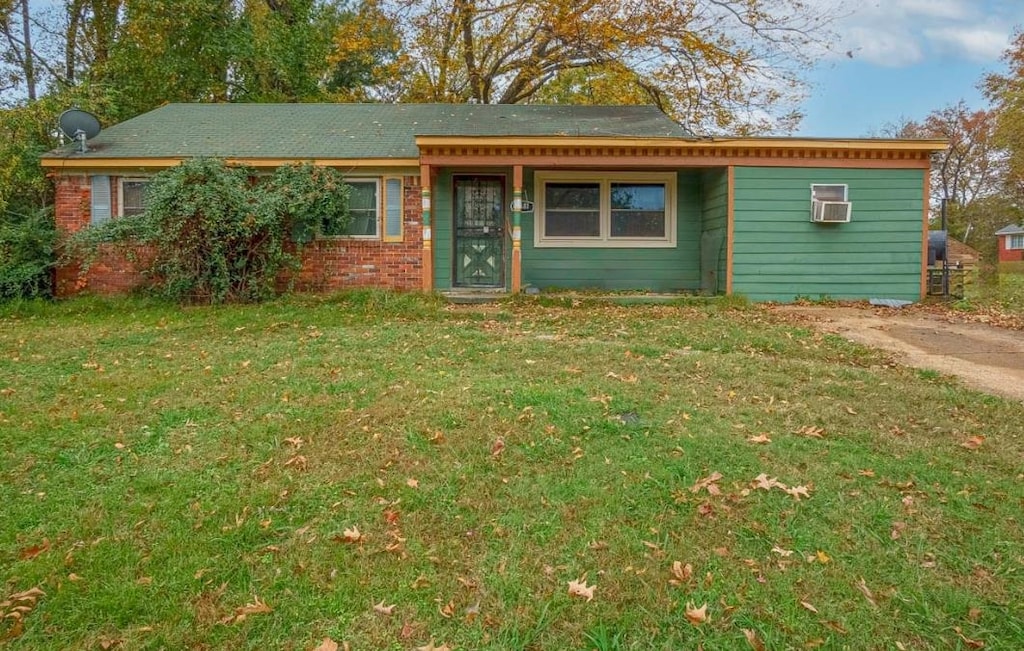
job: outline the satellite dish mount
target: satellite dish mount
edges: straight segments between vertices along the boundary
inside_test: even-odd
[[[72,108],[62,113],[59,118],[59,125],[63,134],[69,138],[78,142],[80,146],[79,153],[86,153],[88,149],[86,141],[95,137],[100,131],[100,124],[97,118],[90,113],[76,108]]]

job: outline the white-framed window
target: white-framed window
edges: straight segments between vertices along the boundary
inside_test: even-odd
[[[676,174],[672,172],[601,172],[543,171],[536,174],[535,245],[539,247],[673,247],[676,241]]]
[[[404,201],[401,177],[368,178],[346,178],[345,182],[349,189],[349,210],[351,218],[350,224],[344,232],[333,233],[329,232],[325,235],[365,239],[382,239],[386,241],[402,241],[404,234],[402,209]]]
[[[129,216],[141,214],[146,209],[146,192],[150,182],[149,178],[121,177],[118,184],[118,216]]]
[[[844,202],[848,201],[848,185],[844,184],[811,184],[811,195],[812,201],[823,202]]]
[[[1024,249],[1024,234],[1013,234],[1007,236],[1007,244],[1006,248],[1009,250],[1019,250]]]

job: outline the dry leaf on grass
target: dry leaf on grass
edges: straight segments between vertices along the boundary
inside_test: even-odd
[[[855,585],[857,588],[864,596],[867,600],[873,607],[877,607],[877,604],[874,598],[872,591],[868,588],[864,579],[861,577]]]
[[[679,561],[674,561],[672,565],[671,571],[673,578],[668,581],[672,585],[680,586],[687,583],[691,580],[693,573],[692,565],[688,563],[684,565]]]
[[[696,493],[703,489],[712,495],[717,495],[721,494],[721,491],[717,485],[717,482],[723,478],[722,474],[716,471],[707,477],[698,480],[690,489],[692,493]]]
[[[339,536],[335,534],[334,538],[336,541],[348,543],[356,543],[361,541],[364,537],[357,527],[353,525],[353,527],[344,529],[342,534]]]
[[[260,600],[258,596],[254,595],[254,601],[236,609],[235,613],[222,619],[219,623],[224,624],[235,624],[245,620],[249,615],[264,614],[272,612],[272,608]]]
[[[984,441],[986,437],[984,436],[979,435],[975,436],[971,436],[959,445],[970,450],[974,450],[980,447]]]
[[[771,443],[772,439],[767,435],[762,433],[748,438],[747,441],[752,443],[759,444],[764,444]]]
[[[758,489],[765,490],[769,490],[776,487],[781,488],[784,490],[788,487],[781,483],[774,477],[770,478],[764,473],[760,473],[753,481],[753,486]]]
[[[413,478],[408,478],[406,481],[406,485],[411,488],[416,489],[419,487],[419,482],[417,479]]]
[[[385,605],[384,599],[378,603],[373,605],[373,611],[379,614],[386,616],[391,616],[394,612],[396,606],[395,604],[389,605]]]
[[[745,637],[750,647],[756,651],[765,651],[765,646],[758,636],[756,631],[752,629],[742,629]]]
[[[588,602],[592,600],[597,586],[595,585],[588,586],[586,583],[586,573],[579,580],[573,580],[568,582],[568,591],[569,595],[586,599]]]
[[[984,648],[985,642],[981,640],[972,639],[965,636],[962,632],[962,628],[958,626],[953,628],[958,636],[969,648],[976,649]]]
[[[19,560],[30,560],[50,549],[50,541],[45,537],[41,543],[20,550],[19,555]]]
[[[692,625],[696,626],[705,623],[710,620],[707,614],[707,605],[706,603],[699,608],[695,607],[692,602],[688,602],[685,611],[685,617]]]
[[[800,601],[800,605],[807,610],[816,614],[819,612],[815,606],[810,603],[806,601]]]
[[[432,639],[429,644],[421,647],[417,647],[416,651],[452,651],[452,649],[445,644],[443,644],[440,646],[435,646]]]
[[[808,487],[804,486],[796,486],[789,488],[784,491],[798,501],[802,498],[800,496],[810,498]]]
[[[492,445],[491,452],[492,457],[497,457],[501,454],[505,447],[505,443],[503,439],[499,437],[494,442]]]
[[[824,437],[824,429],[820,427],[808,425],[800,428],[795,433],[799,435],[812,438],[823,439]]]
[[[339,647],[338,643],[334,642],[331,638],[325,638],[318,646],[313,649],[313,651],[338,651]]]

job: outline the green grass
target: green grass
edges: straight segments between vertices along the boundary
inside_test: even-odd
[[[1017,649],[1024,638],[1024,489],[1021,405],[967,390],[945,376],[896,367],[884,354],[802,328],[757,307],[721,302],[620,307],[586,300],[541,306],[528,299],[484,308],[451,308],[422,297],[364,292],[327,297],[295,297],[262,305],[183,309],[149,301],[84,299],[57,304],[23,303],[0,308],[0,598],[38,586],[46,593],[24,617],[24,632],[5,643],[11,649],[175,648],[312,649],[326,636],[360,649],[411,649],[433,642],[461,649],[622,649],[747,648],[743,629],[752,629],[768,648],[967,648],[960,634],[994,649]],[[809,490],[809,499],[751,487],[760,473]],[[567,583],[583,576],[597,589],[590,602],[568,595]],[[710,622],[691,626],[686,604],[707,605]],[[716,471],[720,495],[690,489]],[[673,583],[672,562],[692,565],[692,578]],[[230,619],[257,598],[273,610]],[[960,445],[974,434],[987,437],[975,451]],[[380,601],[396,607],[390,617],[373,610]],[[363,539],[342,541],[354,526]],[[763,433],[772,443],[748,442]]]

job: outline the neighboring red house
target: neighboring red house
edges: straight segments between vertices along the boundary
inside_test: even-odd
[[[998,238],[998,259],[999,263],[1003,263],[1024,262],[1024,227],[1017,225],[1009,225],[994,233]]]

